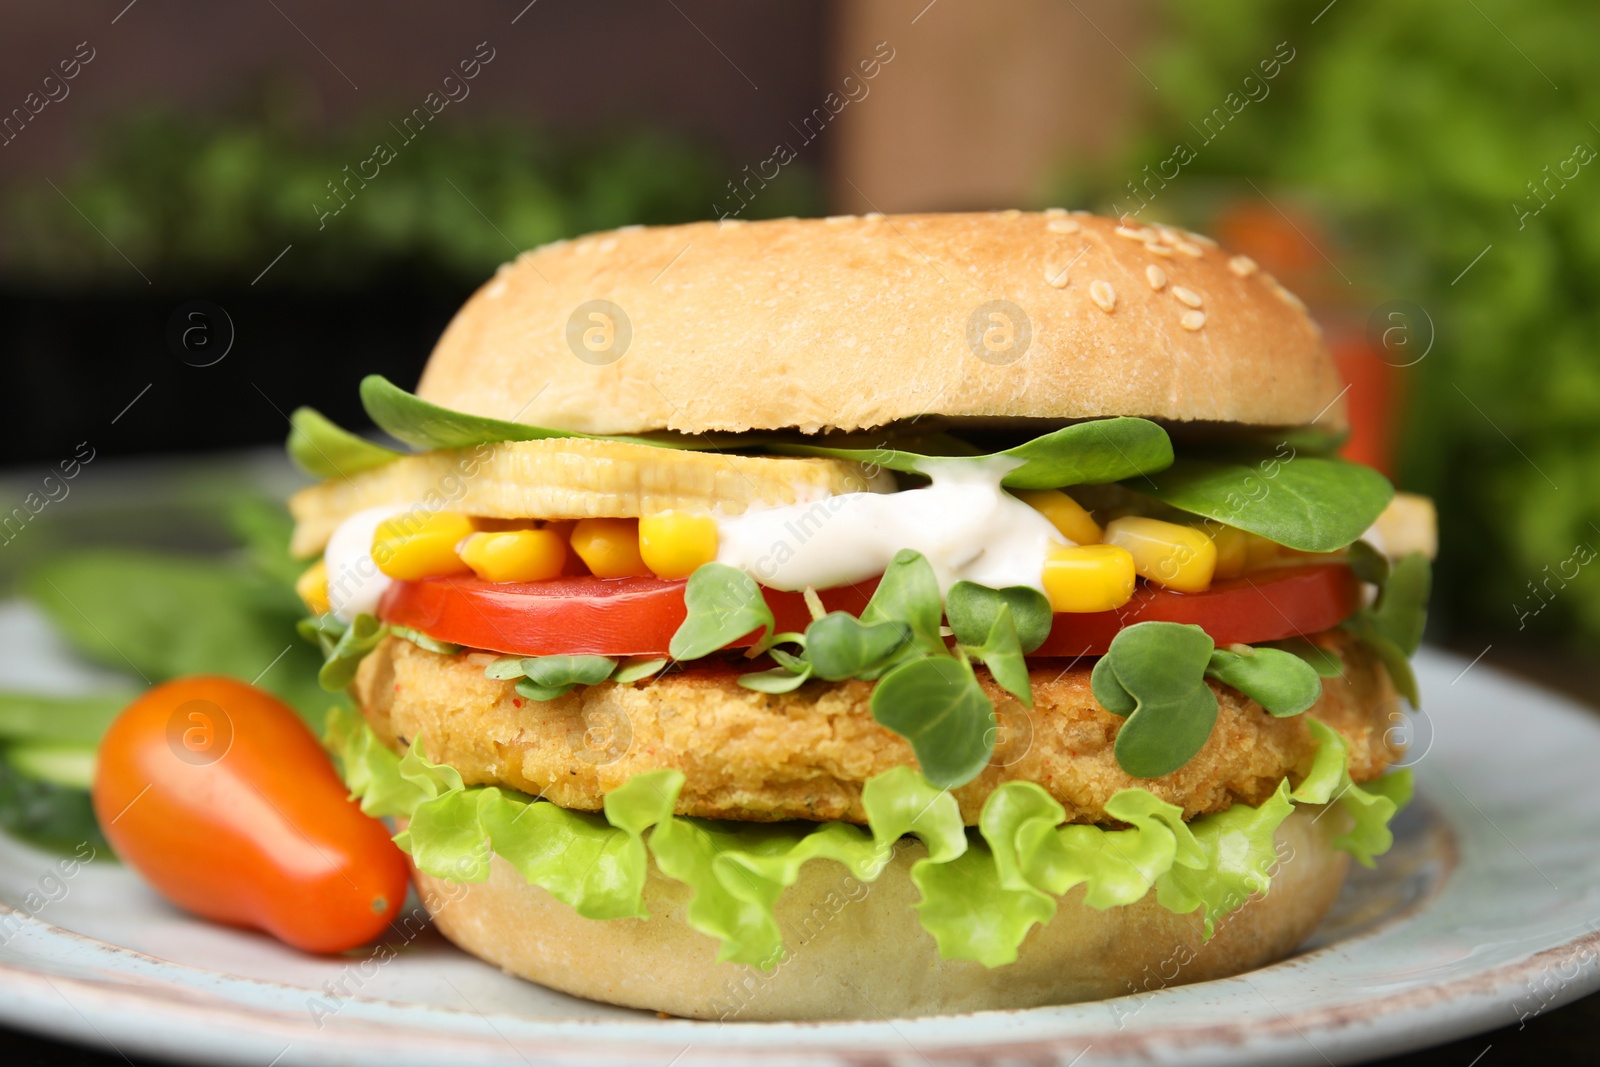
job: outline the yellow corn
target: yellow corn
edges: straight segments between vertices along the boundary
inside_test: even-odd
[[[316,563],[307,569],[295,582],[295,591],[312,615],[323,615],[331,611],[328,593],[327,569],[324,560],[318,559]]]
[[[569,538],[571,546],[595,576],[605,578],[644,576],[651,574],[640,554],[638,519],[628,518],[592,518],[578,521]]]
[[[1051,549],[1045,562],[1042,583],[1053,610],[1057,612],[1092,612],[1112,610],[1125,604],[1133,594],[1136,574],[1133,556],[1126,548],[1108,544],[1058,546]]]
[[[639,519],[639,549],[644,564],[659,577],[671,579],[686,578],[701,565],[715,560],[719,542],[717,526],[711,515],[676,511],[665,512]]]
[[[458,513],[410,511],[382,521],[376,529],[372,549],[372,556],[380,571],[394,579],[409,580],[467,572],[469,568],[457,554],[457,545],[475,531],[471,519]]]
[[[1131,553],[1137,573],[1151,581],[1182,592],[1200,592],[1209,587],[1217,564],[1217,547],[1204,530],[1145,517],[1129,516],[1112,521],[1105,529],[1105,543],[1123,547]]]
[[[1220,580],[1238,577],[1247,569],[1251,539],[1254,535],[1235,527],[1208,520],[1203,526],[1212,539],[1216,550],[1214,579]]]
[[[1078,544],[1099,544],[1104,533],[1088,512],[1071,497],[1060,490],[1022,490],[1014,492],[1017,497],[1045,516],[1063,536]]]
[[[491,582],[526,582],[546,580],[560,576],[566,559],[566,542],[559,532],[548,529],[523,529],[472,533],[460,544],[459,555],[478,577]]]
[[[1292,551],[1268,539],[1252,533],[1247,533],[1247,551],[1246,570],[1253,570],[1273,566],[1282,561],[1285,554]]]

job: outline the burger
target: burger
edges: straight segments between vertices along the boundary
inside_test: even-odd
[[[1252,261],[1191,232],[1054,210],[635,227],[539,247],[500,267],[445,330],[413,394],[376,375],[360,386],[366,413],[402,450],[345,431],[309,408],[294,413],[290,454],[321,481],[291,500],[308,636],[324,647],[323,685],[350,693],[358,711],[331,711],[327,742],[363,811],[391,819],[437,929],[462,948],[516,975],[578,996],[680,1016],[729,1020],[885,1017],[1068,1003],[1232,975],[1287,956],[1333,906],[1351,860],[1370,866],[1393,843],[1389,822],[1410,797],[1400,700],[1418,701],[1408,659],[1421,637],[1435,532],[1431,505],[1335,454],[1344,435],[1343,386],[1305,306]]]

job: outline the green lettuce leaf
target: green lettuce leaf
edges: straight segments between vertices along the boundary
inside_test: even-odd
[[[385,747],[358,713],[339,708],[330,714],[327,740],[353,793],[370,814],[404,816],[410,821],[396,839],[424,872],[457,882],[482,881],[495,854],[588,919],[646,917],[642,896],[651,857],[660,871],[693,891],[685,915],[692,927],[720,941],[719,959],[771,969],[786,953],[773,909],[808,861],[831,861],[862,883],[876,879],[911,835],[927,852],[912,865],[910,877],[921,893],[918,916],[945,958],[973,959],[993,968],[1013,961],[1030,928],[1053,917],[1060,894],[1083,884],[1087,905],[1102,909],[1132,904],[1154,890],[1158,904],[1181,913],[1202,910],[1208,937],[1222,917],[1268,887],[1277,859],[1273,834],[1297,803],[1338,803],[1354,822],[1336,843],[1366,863],[1391,844],[1388,821],[1410,796],[1410,776],[1403,771],[1361,788],[1350,783],[1343,739],[1317,721],[1307,720],[1321,745],[1309,773],[1293,793],[1285,783],[1265,805],[1236,807],[1185,823],[1180,809],[1141,789],[1124,789],[1107,800],[1105,811],[1127,829],[1061,823],[1063,808],[1037,784],[1008,782],[990,795],[975,829],[965,827],[955,798],[906,766],[869,780],[861,796],[869,824],[743,823],[674,816],[683,774],[665,769],[640,774],[606,796],[603,814],[576,812],[502,788],[466,785],[457,771],[425,758],[422,738],[402,757]]]

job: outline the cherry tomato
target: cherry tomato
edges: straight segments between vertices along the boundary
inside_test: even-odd
[[[95,814],[116,854],[171,902],[206,919],[260,929],[306,952],[337,952],[364,944],[381,934],[401,908],[408,886],[408,864],[381,822],[361,813],[314,736],[290,707],[260,689],[223,677],[195,676],[153,686],[121,712],[101,742],[92,790]]]
[[[383,598],[378,612],[385,621],[411,627],[441,640],[502,653],[533,656],[566,654],[667,655],[669,640],[685,617],[683,582],[649,578],[601,579],[585,576],[530,583],[491,583],[472,578],[453,577],[394,582]],[[1359,583],[1347,567],[1336,563],[1265,570],[1217,584],[1204,593],[1181,594],[1142,582],[1130,604],[1109,613],[1056,614],[1051,634],[1034,656],[1099,655],[1119,629],[1142,620],[1198,623],[1220,644],[1271,640],[1328,629],[1351,615],[1359,604]],[[800,594],[763,589],[780,631],[804,629],[810,618]],[[826,608],[858,614],[877,585],[872,581],[820,592]],[[730,646],[743,647],[755,642],[751,633]]]

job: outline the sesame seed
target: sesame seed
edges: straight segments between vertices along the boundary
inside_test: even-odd
[[[1172,249],[1165,245],[1155,241],[1151,241],[1146,243],[1144,247],[1152,254],[1166,258],[1171,258],[1174,254]]]
[[[1258,269],[1257,263],[1247,255],[1234,255],[1228,262],[1228,266],[1231,272],[1240,277],[1247,277]]]
[[[578,242],[573,246],[573,251],[578,254],[586,254],[594,248],[595,244],[593,240],[586,239]]]
[[[1081,229],[1081,225],[1075,220],[1068,218],[1052,218],[1047,224],[1047,230],[1052,233],[1065,234],[1078,233]]]
[[[1152,289],[1158,291],[1166,285],[1167,279],[1165,272],[1158,266],[1154,264],[1146,266],[1145,275]]]
[[[1014,219],[1020,217],[1021,211],[1018,209],[1012,208],[1014,209],[1007,209],[1002,212],[1002,217],[1008,219]]]
[[[1120,225],[1113,231],[1119,235],[1134,240],[1145,241],[1154,239],[1156,235],[1154,231],[1147,228]]]
[[[1192,310],[1184,313],[1180,318],[1180,324],[1186,331],[1199,331],[1205,324],[1207,317],[1205,312],[1198,310]]]
[[[1070,282],[1068,265],[1064,264],[1058,267],[1047,262],[1044,269],[1044,278],[1047,284],[1055,288],[1065,288]]]
[[[1182,303],[1191,308],[1200,308],[1203,302],[1200,295],[1191,289],[1181,286],[1174,286],[1172,290],[1173,295]]]
[[[607,253],[613,251],[617,245],[617,240],[614,238],[607,238],[599,242],[598,249],[603,253]]]
[[[1066,209],[1059,207],[1051,207],[1045,209],[1043,213],[1047,218],[1057,218],[1065,216],[1067,213]]]
[[[1204,246],[1215,249],[1219,247],[1216,241],[1208,236],[1190,231],[1183,231],[1188,238]]]
[[[1192,242],[1181,239],[1173,242],[1175,248],[1180,252],[1188,256],[1197,258],[1203,255],[1203,248],[1199,245]]]
[[[840,224],[854,221],[856,216],[850,215],[836,215],[823,218],[825,223],[834,224]]]
[[[1090,284],[1089,291],[1092,301],[1108,314],[1114,310],[1117,296],[1112,286],[1104,280],[1095,280]]]
[[[1270,286],[1278,297],[1286,303],[1300,311],[1305,312],[1307,308],[1304,302],[1295,294],[1286,288],[1271,275],[1265,275]]]
[[[863,220],[868,221],[881,221],[885,216],[880,212],[873,211],[862,216]]]

